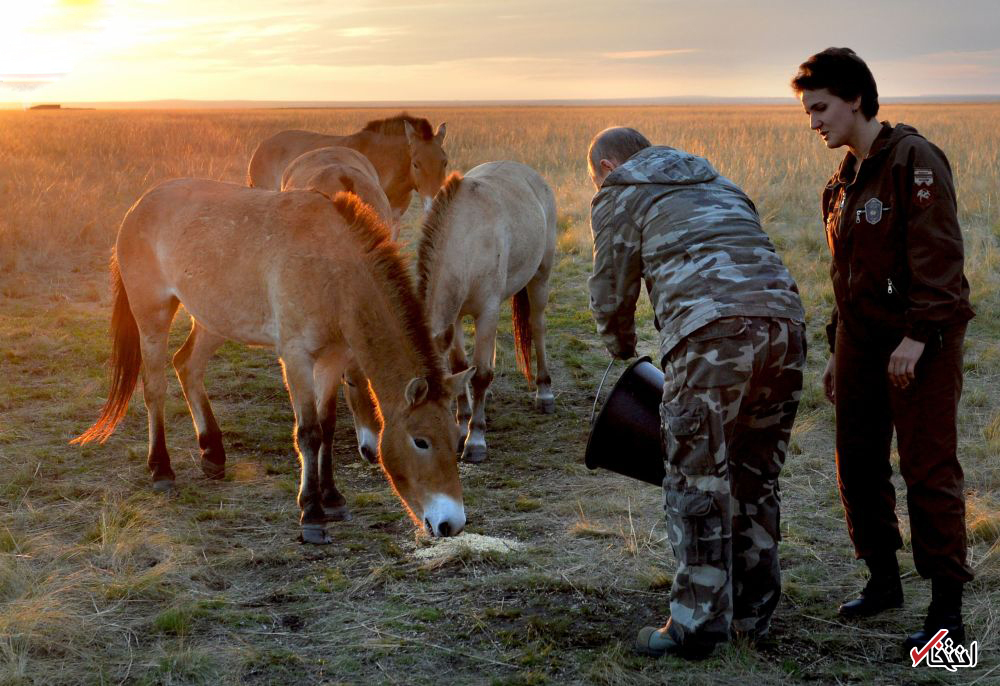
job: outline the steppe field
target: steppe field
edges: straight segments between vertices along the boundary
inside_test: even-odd
[[[865,582],[847,535],[835,479],[832,408],[823,398],[819,376],[827,358],[823,329],[832,298],[817,196],[842,154],[826,150],[798,106],[502,108],[410,110],[449,127],[445,144],[453,169],[466,170],[484,161],[513,158],[535,167],[557,192],[560,236],[548,320],[557,413],[535,414],[530,387],[516,369],[508,308],[504,313],[488,410],[490,458],[481,465],[461,465],[469,532],[519,543],[509,552],[434,548],[414,527],[379,471],[359,458],[349,415],[341,402],[337,431],[337,480],[354,514],[352,521],[328,525],[335,544],[317,548],[298,543],[298,467],[292,443],[292,413],[273,352],[225,344],[206,377],[230,459],[225,481],[207,481],[201,474],[192,423],[171,370],[166,432],[178,479],[176,497],[154,495],[146,469],[146,413],[138,392],[126,419],[106,445],[67,445],[96,419],[106,396],[110,301],[107,265],[119,221],[144,190],[160,180],[188,175],[243,183],[250,154],[260,140],[287,127],[348,134],[388,110],[0,111],[0,684],[575,684],[1000,683],[1000,185],[1000,104],[885,106],[881,116],[915,125],[948,154],[955,172],[975,317],[967,337],[960,435],[975,581],[967,586],[965,612],[970,638],[979,641],[979,666],[957,672],[911,667],[899,658],[898,641],[921,624],[929,598],[929,583],[916,576],[910,555],[902,483],[896,476],[904,536],[905,607],[857,625],[840,621],[835,608]],[[784,593],[768,639],[725,646],[702,663],[637,658],[631,648],[638,627],[665,619],[674,561],[668,546],[659,489],[582,465],[593,395],[608,362],[588,312],[590,186],[584,155],[591,134],[611,124],[634,125],[654,140],[706,156],[755,200],[771,238],[797,280],[807,306],[811,347],[806,385],[783,477],[782,558]],[[657,349],[648,302],[642,298],[640,353]],[[401,234],[410,252],[419,235],[421,212],[414,201]],[[190,325],[182,310],[170,338],[176,349]]]

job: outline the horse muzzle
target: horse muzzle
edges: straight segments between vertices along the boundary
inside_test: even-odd
[[[466,520],[463,504],[449,496],[441,494],[436,494],[431,497],[428,505],[424,510],[423,524],[428,534],[434,537],[444,537],[453,536],[461,533],[465,526]]]

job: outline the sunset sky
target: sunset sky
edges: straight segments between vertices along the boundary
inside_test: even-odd
[[[808,55],[833,44],[852,47],[871,64],[883,96],[1000,94],[1000,0],[841,0],[835,3],[731,0],[613,2],[585,0],[479,2],[363,0],[0,0],[0,101],[130,101],[159,99],[242,100],[445,100],[651,98],[668,96],[791,97],[787,84],[797,65]],[[51,82],[27,92],[28,75]]]

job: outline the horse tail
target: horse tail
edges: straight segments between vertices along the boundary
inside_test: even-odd
[[[105,403],[100,417],[95,424],[69,443],[73,444],[84,444],[96,440],[104,444],[127,413],[129,401],[135,389],[142,364],[142,360],[138,329],[121,276],[116,254],[111,261],[111,273],[115,298],[111,324],[112,346],[109,363],[111,380],[109,395]]]
[[[524,375],[528,381],[532,381],[531,372],[531,359],[532,337],[530,321],[531,309],[527,291],[527,288],[523,288],[512,297],[512,315],[515,344],[516,360],[518,368]]]

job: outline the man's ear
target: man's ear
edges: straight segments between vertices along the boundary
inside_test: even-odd
[[[606,175],[616,169],[618,165],[614,162],[608,159],[604,159],[602,158],[599,163],[603,174]]]

